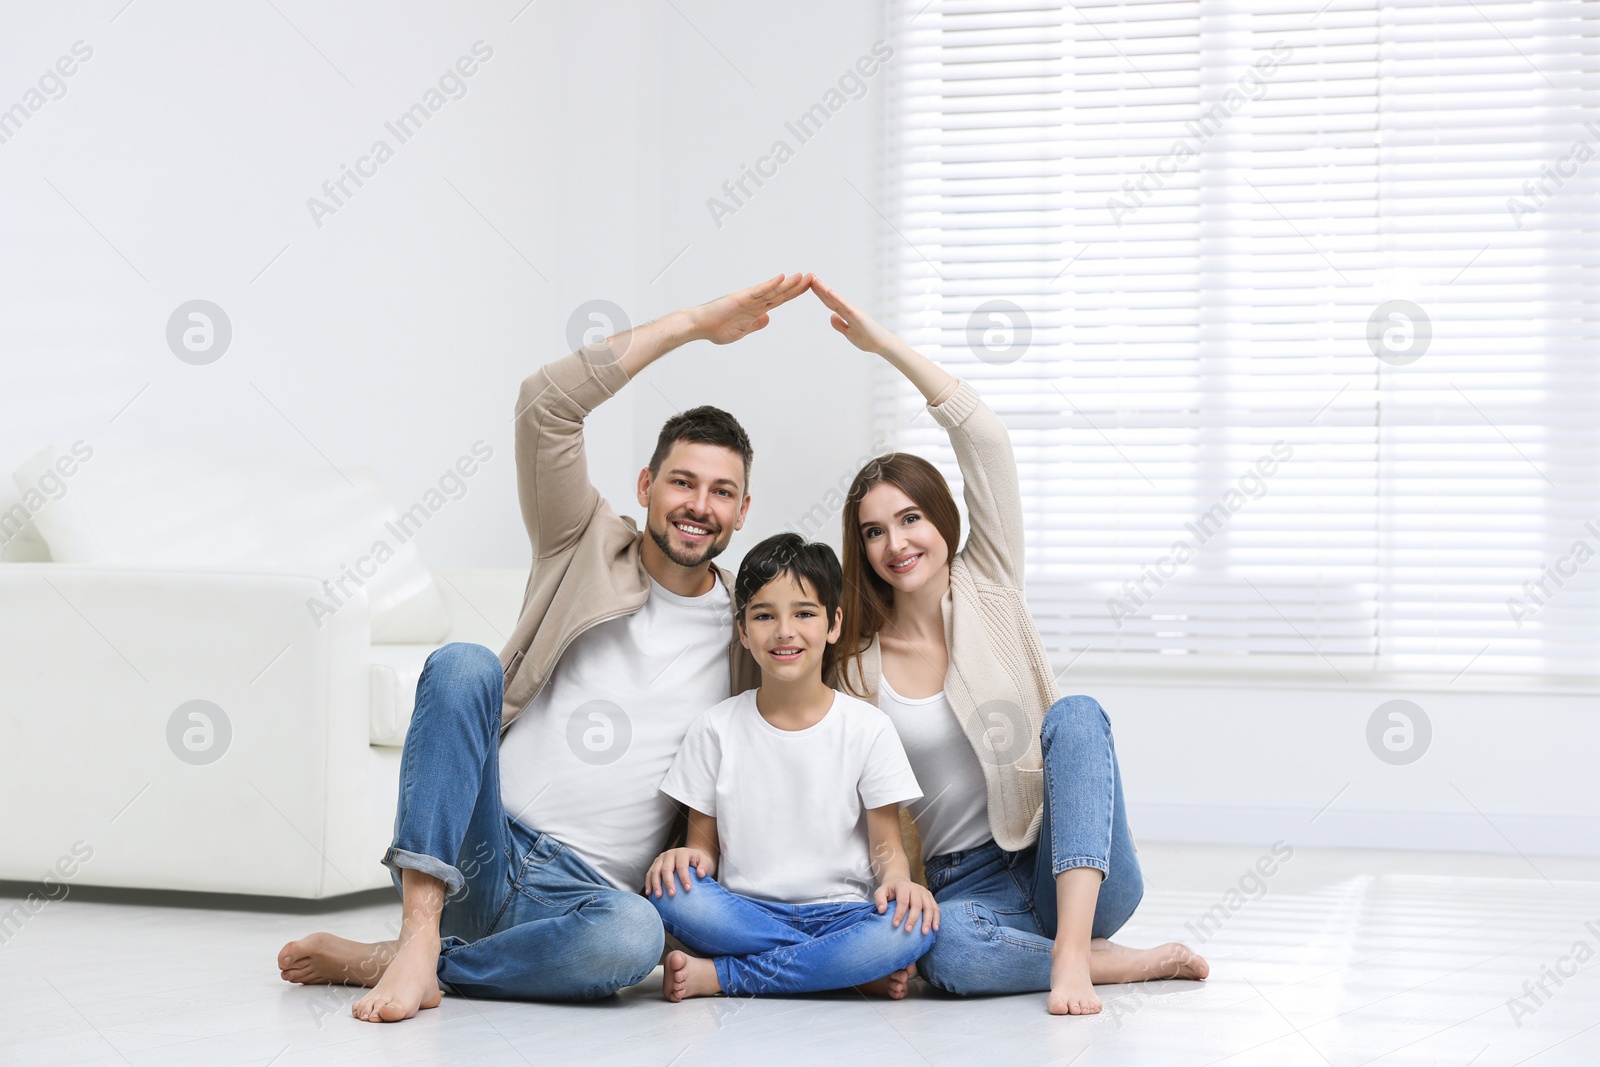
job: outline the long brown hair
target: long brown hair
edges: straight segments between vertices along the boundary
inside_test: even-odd
[[[850,486],[842,517],[843,622],[839,642],[838,681],[861,698],[869,694],[857,692],[849,680],[851,664],[860,675],[862,652],[887,621],[893,602],[893,588],[878,575],[866,558],[859,513],[861,500],[875,486],[886,482],[899,488],[919,507],[945,541],[949,558],[953,560],[960,542],[960,515],[945,478],[929,461],[912,454],[895,452],[876,458],[861,469]]]

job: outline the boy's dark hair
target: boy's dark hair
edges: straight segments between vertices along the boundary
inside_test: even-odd
[[[840,563],[833,549],[821,542],[808,542],[798,534],[787,532],[768,537],[752,548],[741,562],[735,582],[734,599],[736,616],[743,627],[746,608],[764,586],[786,573],[810,591],[823,607],[827,623],[831,629],[841,602],[843,580]],[[832,676],[838,645],[829,643],[823,651],[822,673],[825,680]]]
[[[652,478],[659,475],[661,465],[673,445],[680,441],[698,442],[721,446],[739,454],[743,461],[745,492],[749,492],[749,480],[753,449],[745,430],[732,415],[714,406],[704,405],[675,414],[663,424],[656,446],[648,465]]]

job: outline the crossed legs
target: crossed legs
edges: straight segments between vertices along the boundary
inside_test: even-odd
[[[668,955],[663,991],[668,1000],[725,992],[731,995],[782,995],[848,988],[895,998],[904,996],[914,962],[926,952],[936,937],[904,922],[897,928],[892,925],[894,908],[880,914],[873,903],[856,900],[800,904],[764,901],[731,892],[712,879],[693,873],[694,886],[647,898],[669,930],[686,945],[710,958],[695,958],[679,951]]]

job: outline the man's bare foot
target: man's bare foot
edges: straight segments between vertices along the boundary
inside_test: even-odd
[[[904,999],[907,995],[912,977],[916,974],[915,962],[880,979],[855,986],[857,990],[868,995],[882,996],[895,1000]]]
[[[398,941],[367,943],[356,942],[323,932],[317,932],[299,940],[290,942],[281,949],[277,959],[282,980],[303,984],[343,984],[370,987],[377,984],[395,953]]]
[[[1089,964],[1094,984],[1114,984],[1161,979],[1179,979],[1202,980],[1209,975],[1209,966],[1206,960],[1181,943],[1171,942],[1147,949],[1135,949],[1100,938],[1091,940]]]
[[[437,1007],[442,999],[437,980],[437,969],[441,946],[440,939],[415,936],[399,945],[372,992],[361,998],[352,1006],[352,1015],[357,1019],[372,1022],[394,1022],[412,1017],[421,1009]]]
[[[1102,1009],[1102,1002],[1094,992],[1090,958],[1080,951],[1070,951],[1058,947],[1052,949],[1051,987],[1047,1002],[1047,1010],[1054,1015],[1082,1015],[1099,1013]]]
[[[690,956],[684,952],[675,950],[668,953],[664,966],[663,995],[667,1001],[676,1003],[691,997],[710,996],[722,991],[713,960]]]

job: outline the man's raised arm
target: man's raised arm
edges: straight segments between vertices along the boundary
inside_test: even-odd
[[[523,381],[518,399],[515,430],[519,501],[536,560],[568,548],[582,533],[594,511],[600,495],[589,479],[582,432],[585,417],[652,362],[688,341],[702,339],[725,345],[769,324],[768,311],[807,290],[812,276],[802,274],[779,277],[695,307],[677,310],[657,320],[616,335],[547,364]]]

